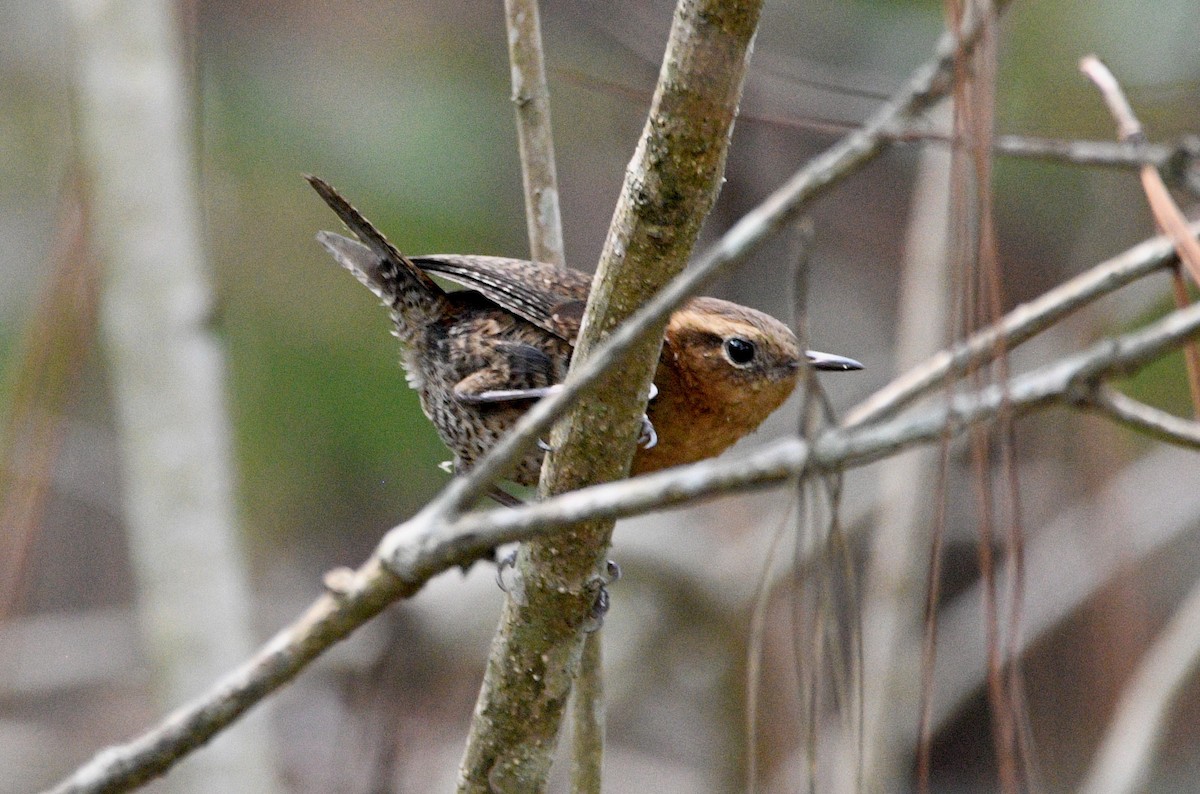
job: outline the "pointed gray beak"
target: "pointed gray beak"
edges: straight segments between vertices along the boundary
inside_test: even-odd
[[[816,351],[808,350],[806,354],[809,364],[818,370],[833,371],[853,371],[865,369],[863,364],[851,358]]]

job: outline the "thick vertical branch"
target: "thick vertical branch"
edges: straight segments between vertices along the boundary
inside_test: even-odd
[[[683,268],[718,190],[760,7],[756,0],[681,0],[678,6],[651,111],[626,177],[593,287],[573,361],[575,370],[610,332]],[[579,663],[585,627],[590,622],[597,591],[592,581],[609,545],[611,520],[582,524],[550,540],[526,544],[518,557],[519,596],[508,597],[490,657],[458,783],[461,791],[537,791],[544,788],[565,702]],[[594,391],[584,396],[551,436],[552,451],[543,470],[541,493],[553,494],[626,476],[661,341],[662,322],[632,348],[618,377],[603,378]]]
[[[565,266],[565,258],[547,82],[537,0],[506,0],[505,4],[512,86],[520,151],[531,259]],[[587,637],[573,701],[572,791],[585,793],[600,791],[605,729],[600,634],[592,631]]]
[[[224,398],[223,356],[208,325],[212,295],[205,278],[185,102],[186,92],[173,6],[153,0],[75,0],[69,4],[76,44],[80,152],[90,183],[96,248],[104,268],[100,318],[112,377],[121,445],[125,515],[139,588],[142,622],[166,703],[178,703],[199,693],[207,682],[248,655],[251,648],[249,583],[238,548],[230,430]],[[264,725],[255,720],[192,762],[193,785],[216,790],[271,791],[276,787]]]

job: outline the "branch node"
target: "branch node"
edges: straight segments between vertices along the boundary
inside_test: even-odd
[[[356,575],[354,570],[345,566],[341,566],[326,572],[322,579],[323,585],[328,593],[334,597],[345,598],[354,588]]]

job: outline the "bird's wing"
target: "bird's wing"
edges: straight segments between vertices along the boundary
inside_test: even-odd
[[[450,254],[412,257],[411,261],[421,269],[478,292],[502,308],[567,341],[573,343],[578,332],[590,289],[591,277],[574,269],[499,257]]]

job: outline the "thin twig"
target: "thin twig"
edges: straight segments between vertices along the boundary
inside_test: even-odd
[[[1165,442],[1182,446],[1200,449],[1200,422],[1181,418],[1138,401],[1110,387],[1102,386],[1089,395],[1085,405],[1103,413],[1116,420]]]
[[[1124,143],[1105,140],[1063,139],[1017,134],[997,135],[991,144],[994,155],[1075,165],[1133,169],[1149,163],[1165,175],[1166,182],[1177,187],[1200,195],[1200,140],[1193,134],[1183,135],[1175,144],[1139,143]],[[813,117],[797,118],[767,114],[744,106],[740,114],[741,119],[777,126],[839,136],[848,134],[861,126],[859,122]],[[649,100],[649,91],[594,76],[578,70],[554,69],[555,75],[577,86],[638,101]],[[881,132],[883,136],[895,143],[970,146],[969,142],[958,140],[951,134],[931,130],[917,119],[909,127]],[[872,93],[872,98],[885,99]]]
[[[997,343],[1001,338],[1008,349],[1012,349],[1086,305],[1176,260],[1173,242],[1165,237],[1157,237],[1138,244],[1109,260],[1052,289],[1033,301],[1016,307],[995,324],[979,331],[949,350],[940,351],[928,360],[898,377],[845,414],[843,425],[849,427],[861,425],[894,414],[940,385],[949,373],[966,371],[984,364],[994,356]],[[1200,221],[1189,226],[1189,234],[1200,234]]]
[[[301,671],[310,662],[392,602],[416,592],[432,576],[453,566],[467,565],[489,554],[497,543],[532,538],[539,532],[443,537],[434,531],[478,498],[563,415],[583,391],[589,388],[638,341],[722,270],[740,263],[771,235],[788,224],[819,193],[873,159],[886,148],[887,131],[921,112],[947,93],[955,37],[947,34],[940,40],[934,58],[915,71],[896,98],[879,111],[866,126],[811,162],[728,232],[719,243],[612,335],[582,367],[572,371],[559,395],[538,401],[507,436],[466,475],[455,478],[421,513],[387,533],[374,554],[358,571],[342,570],[331,581],[337,595],[319,598],[299,621],[286,628],[252,658],[218,682],[209,693],[185,705],[134,741],[103,751],[56,787],[54,792],[119,791],[162,774]],[[970,22],[962,40],[972,43],[977,31]],[[695,475],[677,472],[684,483]],[[697,464],[699,472],[715,463]],[[661,503],[672,504],[669,491]],[[387,569],[404,572],[403,580]]]
[[[571,791],[577,794],[600,794],[601,788],[606,723],[605,714],[605,699],[602,660],[602,632],[598,630],[589,633],[585,641],[579,671],[572,694],[572,742]]]
[[[465,515],[452,523],[429,523],[422,514],[388,533],[399,575],[388,572],[376,556],[357,571],[342,568],[326,578],[332,593],[317,600],[300,619],[280,632],[251,659],[218,681],[208,693],[185,705],[132,743],[107,749],[52,790],[56,792],[122,791],[163,773],[188,752],[200,746],[270,692],[287,682],[322,652],[397,599],[413,596],[434,575],[487,557],[496,545],[543,536],[568,524],[600,516],[621,517],[730,492],[763,487],[805,474],[862,465],[911,446],[937,440],[947,427],[959,433],[971,423],[991,420],[1002,405],[1002,387],[994,386],[979,394],[959,396],[951,403],[872,427],[825,430],[811,447],[796,438],[778,442],[749,457],[734,461],[707,461],[622,482],[591,487],[520,508]],[[1146,328],[1117,339],[1103,341],[1085,353],[1016,378],[1004,386],[1011,409],[1022,413],[1065,399],[1085,402],[1094,379],[1140,365],[1200,330],[1200,304],[1172,314]]]
[[[512,101],[515,108],[531,259],[557,265],[565,265],[565,257],[550,112],[549,92],[546,77],[540,26],[540,15],[537,0],[505,0],[506,23],[512,84]]]
[[[1181,261],[1195,283],[1200,285],[1200,244],[1189,231],[1187,221],[1172,198],[1156,168],[1146,164],[1140,170],[1142,186],[1159,228],[1173,240]],[[1080,69],[1098,88],[1117,125],[1119,138],[1122,142],[1139,143],[1147,140],[1144,131],[1116,78],[1102,61],[1090,54],[1081,60]],[[1200,419],[1200,345],[1191,343],[1183,347],[1188,382],[1195,416]],[[1181,308],[1191,302],[1181,274],[1177,272],[1174,277],[1173,294],[1177,307]]]
[[[506,0],[505,7],[513,88],[512,99],[515,105],[531,259],[564,266],[565,260],[544,53],[541,38],[540,14],[537,0]],[[605,734],[601,638],[598,630],[588,634],[574,686],[572,704],[572,791],[600,793]]]

